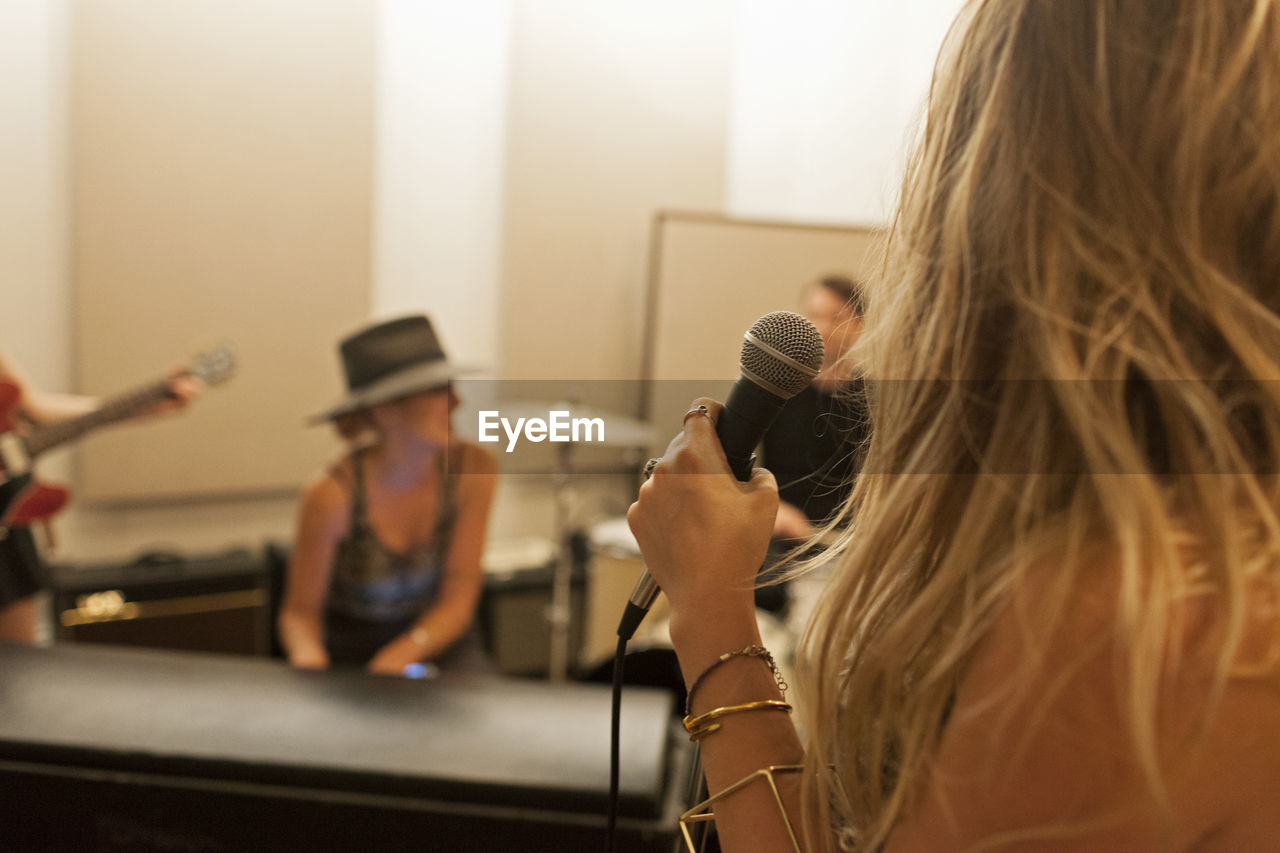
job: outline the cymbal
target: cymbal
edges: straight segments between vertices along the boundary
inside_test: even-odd
[[[619,554],[631,555],[637,558],[641,555],[639,546],[625,516],[619,516],[599,522],[592,527],[589,532],[590,542],[593,548],[606,550]]]

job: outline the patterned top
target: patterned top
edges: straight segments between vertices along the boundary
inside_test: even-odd
[[[352,456],[353,490],[350,525],[347,536],[337,545],[327,609],[332,615],[379,623],[400,623],[416,619],[430,606],[439,591],[457,512],[456,477],[447,473],[441,456],[442,500],[437,520],[429,541],[403,552],[392,549],[380,540],[368,520],[363,468],[364,450],[359,450]]]

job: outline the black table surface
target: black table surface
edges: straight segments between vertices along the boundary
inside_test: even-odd
[[[556,684],[491,676],[456,676],[420,681],[347,672],[299,672],[275,660],[69,644],[40,648],[0,643],[0,759],[206,778],[571,811],[604,810],[608,791],[610,690],[600,685]],[[672,699],[667,691],[628,687],[622,705],[620,813],[647,817],[660,811],[672,747]]]

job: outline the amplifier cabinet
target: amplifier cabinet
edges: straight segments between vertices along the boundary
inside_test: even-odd
[[[484,628],[486,645],[501,672],[508,675],[541,676],[548,674],[551,654],[551,614],[556,566],[552,564],[501,574],[487,574],[477,617]],[[585,571],[575,565],[571,575],[568,650],[570,666],[576,666],[584,632]]]
[[[0,812],[5,815],[0,847],[28,853],[190,851],[209,853],[500,851],[531,853],[599,853],[605,846],[609,756],[610,689],[599,685],[553,684],[492,676],[444,676],[427,682],[341,671],[296,671],[274,660],[63,644],[47,648],[0,644],[5,689],[0,692]],[[687,802],[693,750],[674,717],[671,697],[663,691],[634,687],[623,696],[618,850],[622,853],[671,853],[679,836],[678,817]]]
[[[268,568],[262,556],[240,548],[226,553],[188,557],[174,554],[147,554],[131,562],[87,565],[62,564],[49,566],[51,622],[57,640],[264,656],[270,650],[271,624]]]

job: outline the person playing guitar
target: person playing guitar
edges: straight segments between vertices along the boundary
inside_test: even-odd
[[[0,540],[0,640],[34,642],[36,635],[37,613],[36,593],[40,590],[42,574],[38,552],[29,529],[24,526],[10,526]],[[100,410],[103,401],[96,397],[46,391],[35,385],[23,370],[0,349],[0,386],[6,399],[13,399],[13,408],[0,412],[8,420],[31,425],[68,422]],[[183,370],[174,373],[168,380],[168,393],[135,416],[142,417],[182,410],[202,393],[205,383]]]

